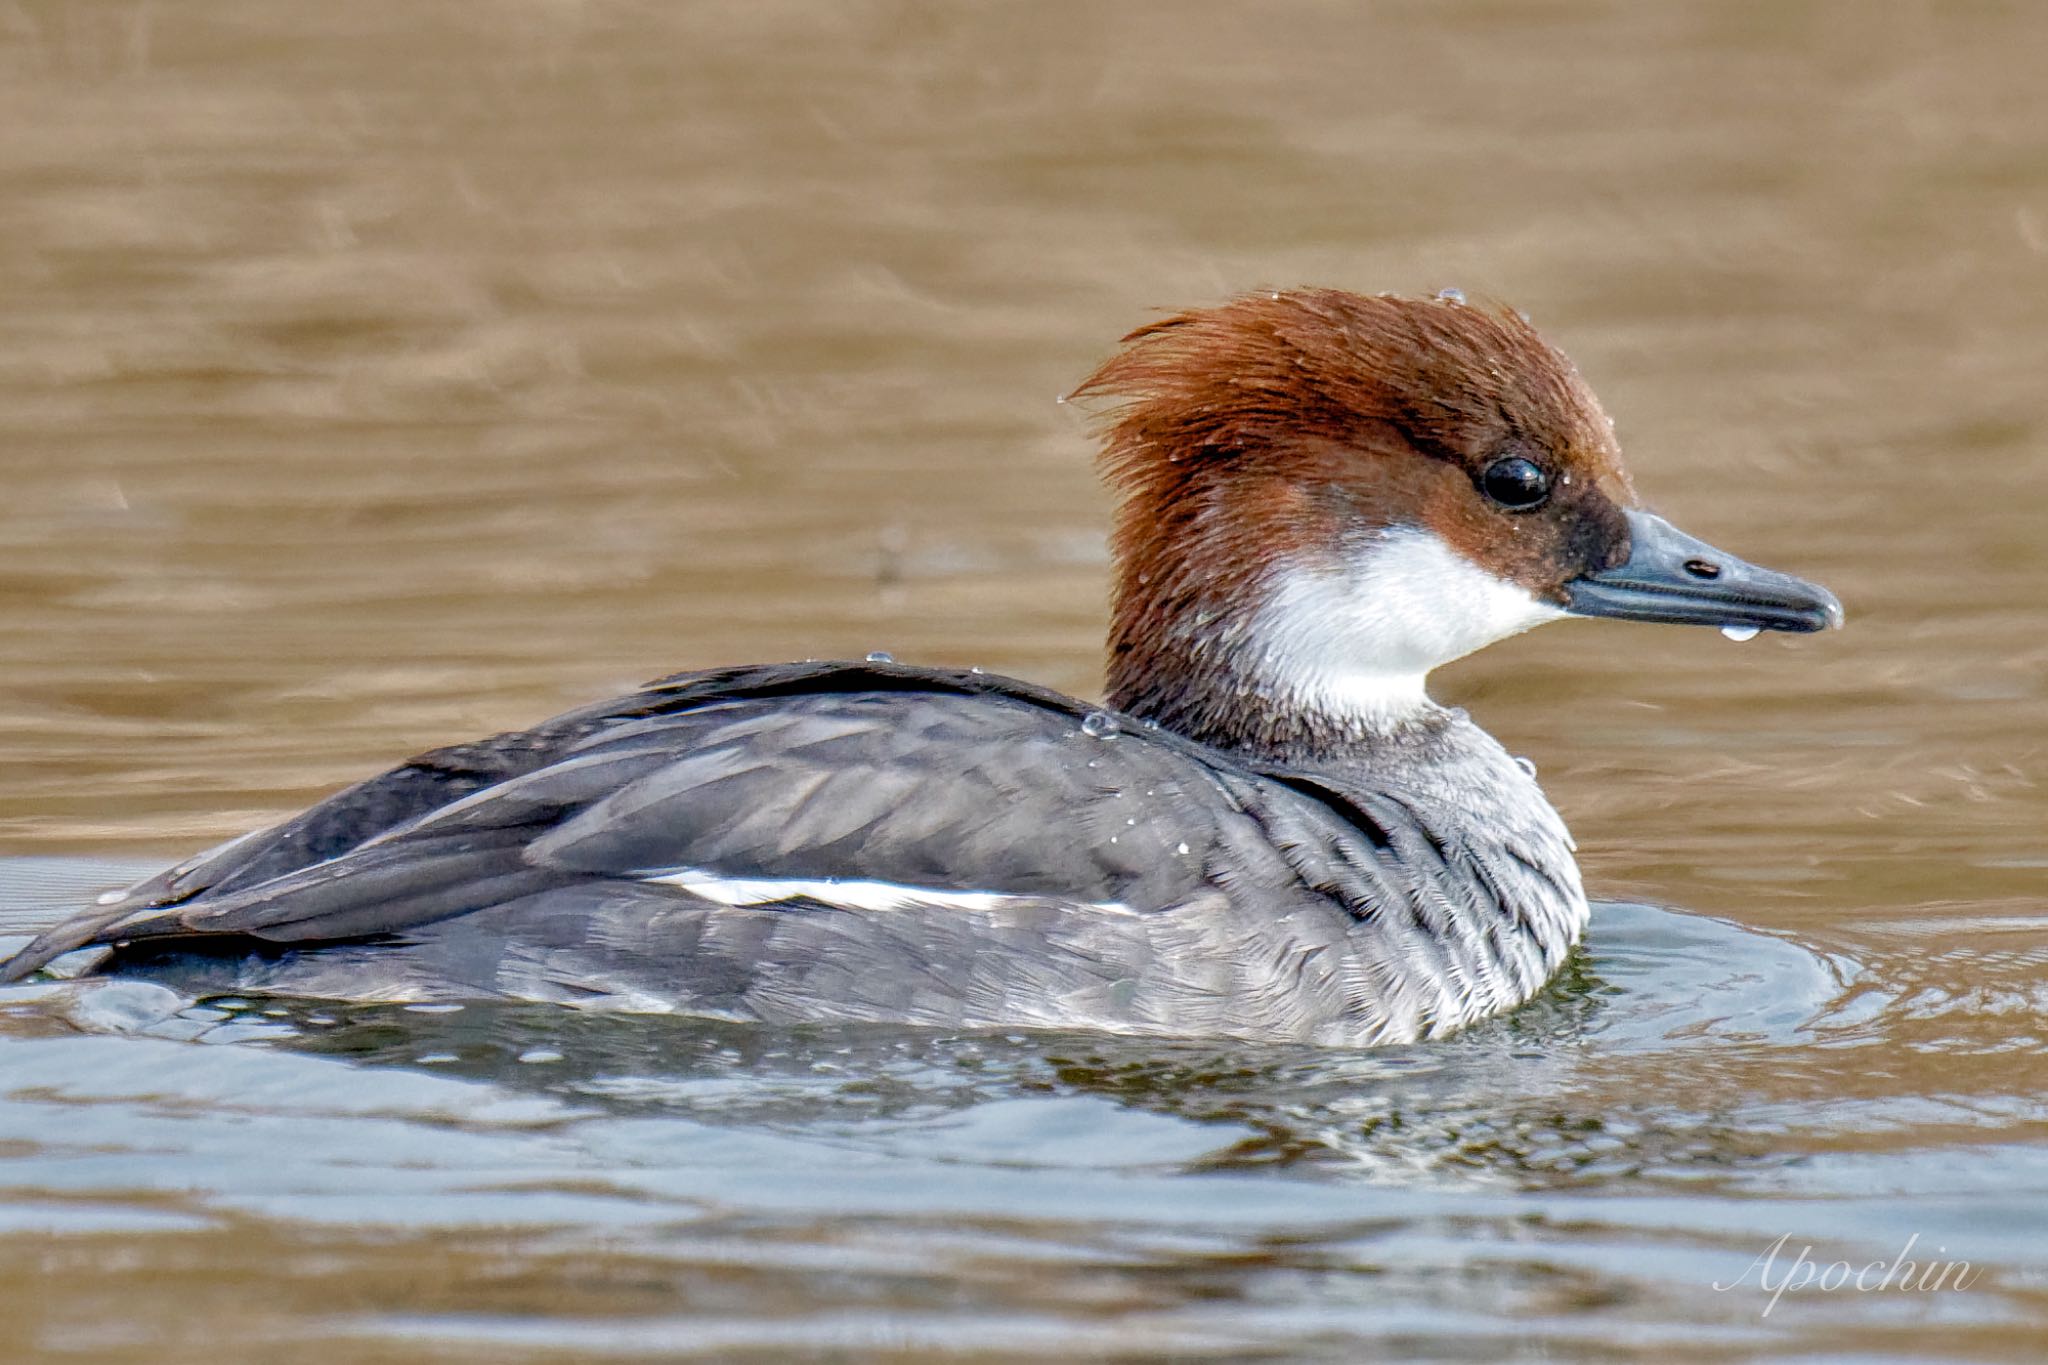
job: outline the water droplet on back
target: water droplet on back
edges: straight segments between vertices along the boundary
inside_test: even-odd
[[[1516,756],[1515,761],[1524,773],[1532,779],[1537,776],[1538,769],[1534,761],[1525,756]]]
[[[1438,291],[1436,297],[1440,300],[1455,305],[1462,305],[1466,302],[1466,298],[1462,290],[1455,288],[1445,288]]]
[[[1753,625],[1739,625],[1732,624],[1721,627],[1721,633],[1725,638],[1738,643],[1747,641],[1756,637],[1760,632],[1760,628]]]
[[[894,656],[889,652],[877,650],[867,653],[865,657],[866,662],[887,664],[895,662]]]
[[[1083,719],[1081,728],[1086,734],[1099,739],[1109,739],[1119,733],[1121,727],[1116,717],[1104,711],[1091,711]]]

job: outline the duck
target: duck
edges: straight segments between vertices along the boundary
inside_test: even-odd
[[[83,948],[102,950],[85,973],[154,980],[184,991],[408,1003],[535,1002],[783,1025],[878,1024],[956,1030],[1057,1030],[1355,1047],[1434,1040],[1528,1002],[1562,969],[1590,918],[1572,839],[1526,763],[1426,689],[1431,671],[1499,640],[1571,616],[1794,633],[1841,626],[1841,603],[1820,585],[1747,562],[1688,535],[1642,505],[1623,463],[1613,424],[1575,367],[1518,312],[1453,293],[1409,298],[1311,287],[1247,294],[1142,325],[1070,395],[1098,406],[1101,474],[1116,495],[1105,693],[1097,703],[977,669],[901,664],[888,657],[699,668],[517,731],[433,750],[118,892],[49,928],[0,966],[14,983]]]

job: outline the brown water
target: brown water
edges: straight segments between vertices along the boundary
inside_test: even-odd
[[[1289,283],[1497,294],[1530,312],[1604,394],[1650,498],[1692,531],[1840,591],[1848,633],[1734,646],[1711,633],[1579,622],[1504,645],[1446,675],[1440,689],[1536,761],[1583,850],[1601,910],[1583,970],[1524,1014],[1444,1046],[1357,1056],[1058,1040],[766,1032],[478,1009],[443,1015],[31,988],[0,1004],[0,1349],[20,1359],[477,1359],[1114,1356],[2037,1360],[2048,1354],[2048,690],[2048,466],[2041,415],[2048,345],[2048,10],[2019,4],[689,5],[566,0],[328,6],[26,0],[0,11],[0,889],[19,925],[133,868],[270,819],[419,747],[532,720],[662,671],[729,661],[890,651],[1094,689],[1105,569],[1085,418],[1053,400],[1149,311]],[[1890,1261],[1970,1261],[1962,1290],[1759,1289],[1811,1263]]]

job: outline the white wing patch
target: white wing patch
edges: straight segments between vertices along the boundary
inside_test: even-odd
[[[833,879],[736,878],[701,869],[685,868],[640,873],[638,879],[649,884],[673,886],[708,900],[735,907],[761,905],[802,898],[842,908],[875,912],[936,908],[976,912],[997,911],[1009,906],[1042,906],[1058,898],[997,892],[946,890],[867,880]],[[1076,903],[1076,908],[1111,914],[1132,914],[1130,908],[1117,902]]]

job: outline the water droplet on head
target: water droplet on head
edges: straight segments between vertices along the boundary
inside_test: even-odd
[[[1760,632],[1760,627],[1752,625],[1742,625],[1731,624],[1722,626],[1721,631],[1723,636],[1731,641],[1739,643],[1755,638]]]
[[[1183,841],[1177,844],[1176,853],[1179,855],[1187,855],[1190,851],[1190,846],[1187,842]]]
[[[1083,719],[1081,728],[1086,734],[1099,739],[1113,738],[1120,730],[1120,725],[1116,717],[1104,711],[1091,711]]]
[[[1436,298],[1444,302],[1454,305],[1462,305],[1466,302],[1466,298],[1462,290],[1455,288],[1445,288],[1438,291]]]
[[[1516,756],[1515,762],[1525,774],[1533,779],[1537,776],[1537,765],[1529,758],[1525,756]]]
[[[887,664],[895,662],[894,656],[889,652],[877,650],[867,653],[865,657],[866,662]]]

